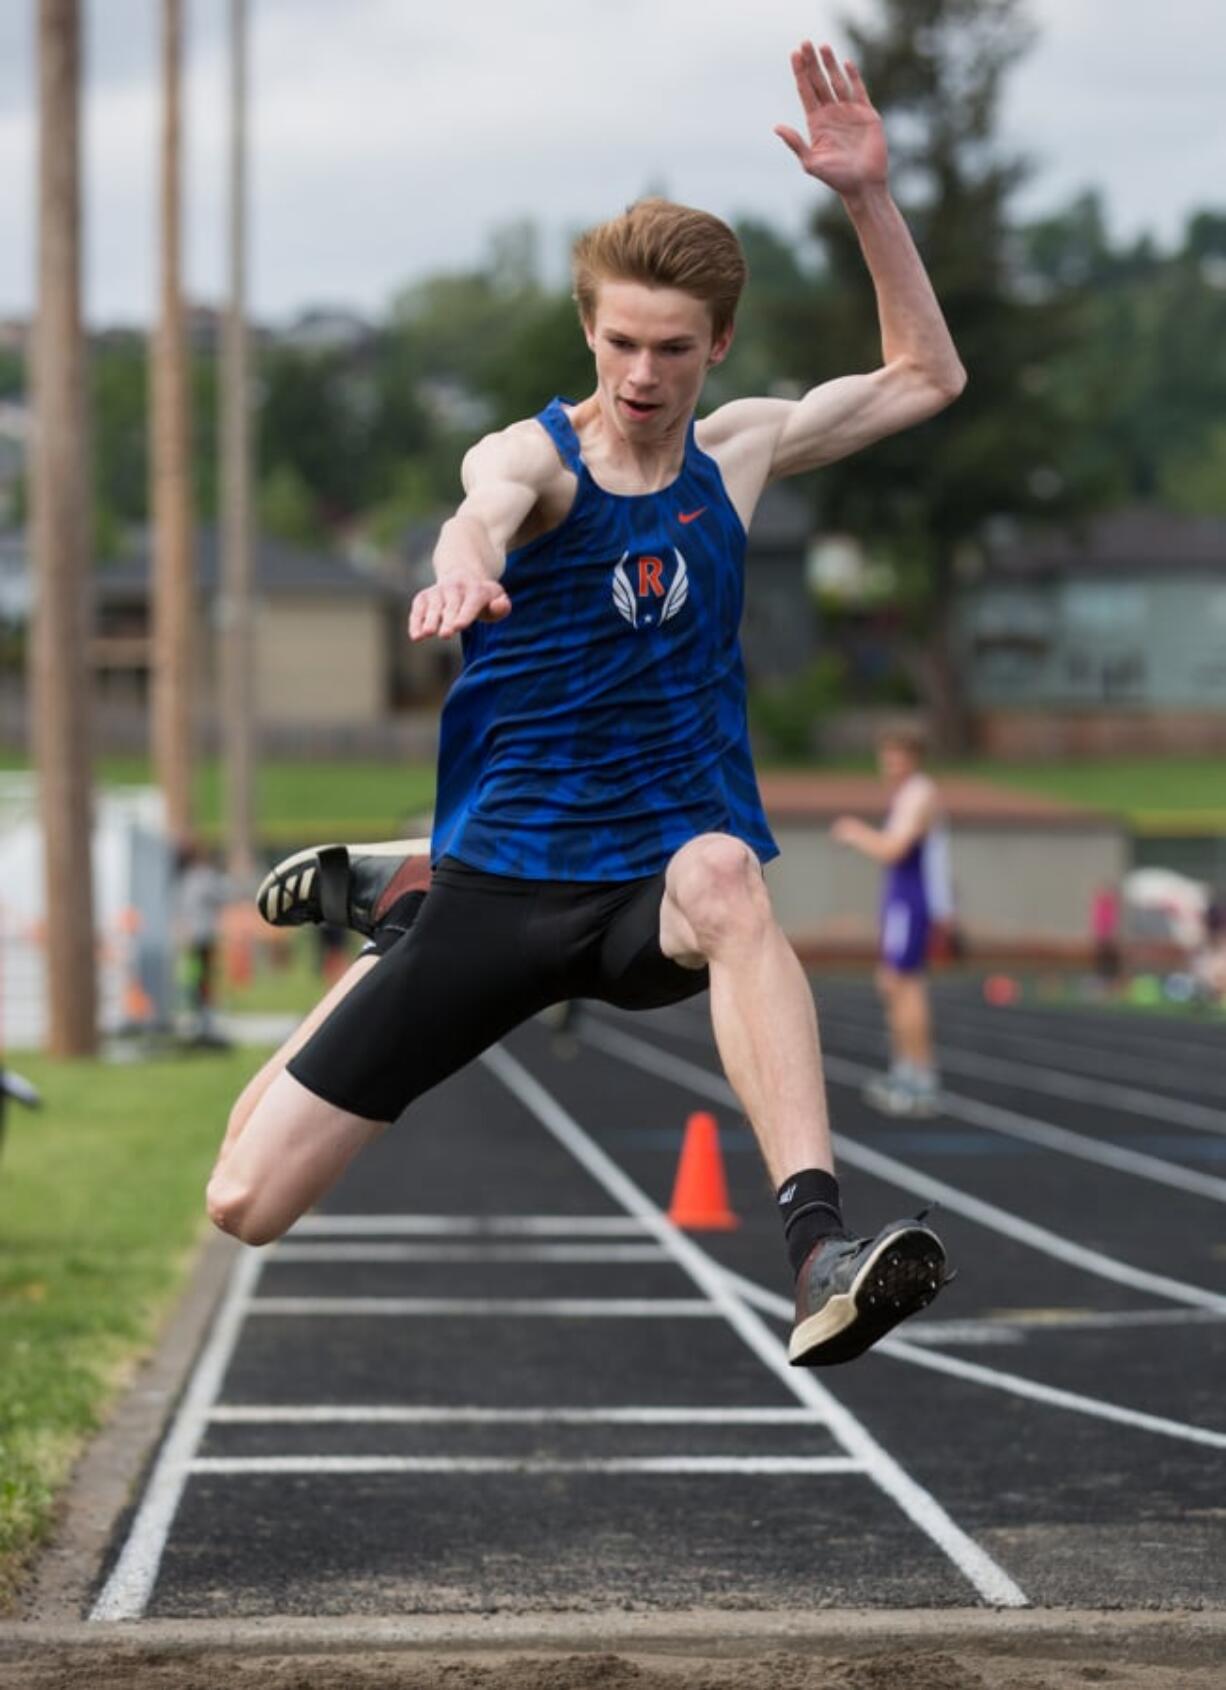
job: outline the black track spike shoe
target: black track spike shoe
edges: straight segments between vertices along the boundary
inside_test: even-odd
[[[858,1357],[900,1322],[928,1305],[948,1280],[945,1251],[937,1234],[919,1220],[893,1222],[871,1239],[827,1238],[818,1243],[806,1259],[796,1280],[796,1321],[789,1344],[789,1361],[796,1366],[818,1367],[838,1364]]]

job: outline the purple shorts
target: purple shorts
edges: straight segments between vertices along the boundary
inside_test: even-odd
[[[927,909],[900,898],[893,898],[883,906],[881,922],[881,961],[899,973],[913,973],[922,971],[926,967],[931,923]]]

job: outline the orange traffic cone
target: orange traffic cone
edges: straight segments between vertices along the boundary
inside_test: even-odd
[[[716,1119],[708,1112],[689,1115],[668,1216],[676,1226],[692,1230],[730,1230],[739,1226],[739,1220],[729,1207],[726,1181]]]
[[[137,942],[143,923],[140,911],[130,906],[119,911],[115,919],[115,927],[120,937],[120,947],[122,978],[122,1007],[123,1023],[126,1028],[134,1028],[153,1021],[156,1013],[155,1006],[140,977]]]

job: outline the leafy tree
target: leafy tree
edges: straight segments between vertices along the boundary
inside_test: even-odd
[[[0,347],[0,399],[18,399],[24,394],[26,386],[24,360],[19,352],[9,347]]]
[[[312,525],[318,531],[361,512],[385,494],[399,458],[425,443],[428,425],[417,394],[411,355],[400,338],[384,336],[360,351],[306,351],[281,343],[267,348],[260,364],[263,389],[258,426],[261,465],[266,476],[282,470],[291,471],[301,492],[315,504]]]
[[[317,547],[325,538],[319,518],[317,501],[303,479],[291,465],[282,464],[275,467],[262,481],[259,492],[259,517],[262,530],[285,541],[306,547]]]
[[[94,466],[94,503],[98,538],[105,538],[104,552],[111,552],[123,525],[146,520],[148,508],[148,446],[147,442],[148,362],[145,344],[133,336],[94,344],[90,365],[91,441]]]
[[[1212,437],[1226,411],[1226,217],[1205,210],[1190,218],[1181,250],[1163,255],[1147,237],[1121,249],[1108,245],[1095,196],[1086,195],[1061,212],[1021,232],[1021,250],[1027,282],[1042,289],[1063,286],[1081,327],[1073,342],[1045,372],[1061,407],[1079,423],[1065,451],[1072,475],[1094,480],[1114,505],[1155,501],[1192,514],[1212,514],[1222,507],[1213,481],[1221,450]]]
[[[1226,424],[1219,424],[1210,430],[1198,450],[1173,458],[1164,465],[1159,489],[1163,503],[1175,511],[1192,516],[1226,517]]]

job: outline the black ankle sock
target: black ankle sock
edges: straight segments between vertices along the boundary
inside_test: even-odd
[[[798,1274],[805,1260],[816,1244],[825,1237],[849,1237],[842,1218],[838,1180],[831,1174],[818,1168],[801,1170],[786,1180],[777,1192],[776,1199],[783,1223],[785,1242],[794,1275]]]

